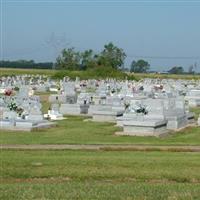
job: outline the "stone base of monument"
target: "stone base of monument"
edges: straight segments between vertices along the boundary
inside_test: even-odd
[[[81,104],[80,107],[80,114],[88,114],[88,110],[90,105],[88,104]]]
[[[101,110],[102,105],[90,105],[89,109],[88,110],[88,115],[91,116],[93,115],[93,113],[99,110]]]
[[[79,115],[80,113],[80,105],[78,104],[61,104],[60,109],[60,113],[64,115]]]
[[[123,106],[119,106],[103,105],[99,104],[97,105],[90,105],[88,112],[88,115],[93,116],[93,113],[96,113],[98,111],[111,111],[118,112],[116,111],[122,112],[122,110],[124,114],[124,108]]]
[[[102,122],[116,122],[116,118],[123,115],[123,111],[119,111],[109,110],[111,111],[107,110],[109,111],[102,110],[98,110],[98,111],[93,112],[93,121]]]
[[[52,127],[56,125],[54,122],[50,122],[46,120],[38,121],[39,122],[34,121],[20,120],[15,120],[15,122],[14,123],[9,121],[10,120],[1,120],[0,123],[0,129],[14,131],[30,131],[40,129]]]
[[[38,115],[35,115],[31,114],[27,116],[26,119],[26,120],[33,121],[42,121],[43,119],[43,115],[42,114]]]
[[[123,132],[118,132],[115,134],[120,135],[138,136],[155,136],[157,137],[165,135],[168,133],[167,126],[167,121],[165,120],[151,120],[145,121],[147,120],[142,121],[138,120],[133,120],[129,121],[124,121],[123,124]]]
[[[5,127],[5,128],[8,127],[16,125],[9,120],[0,120],[0,127],[1,129]]]
[[[175,130],[180,129],[186,127],[188,123],[187,116],[185,115],[179,115],[177,116],[166,116],[167,122],[168,120],[167,125],[167,129],[171,130]]]
[[[135,113],[125,113],[124,115],[116,118],[117,121],[117,125],[115,126],[123,127],[123,122],[126,121],[130,121],[137,118],[137,114]]]
[[[117,123],[116,126],[121,127],[123,127],[123,123],[125,119],[123,118],[125,117],[121,116],[116,118]],[[129,121],[129,119],[126,119],[126,121]]]

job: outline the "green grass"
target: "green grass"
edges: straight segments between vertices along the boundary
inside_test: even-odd
[[[75,71],[63,70],[59,70],[39,69],[22,69],[4,68],[0,68],[0,76],[4,76],[21,75],[27,74],[30,75],[46,75],[51,77],[55,79],[61,79],[66,76],[70,77],[72,79],[76,79],[74,78],[78,77],[81,79],[96,79],[103,78],[101,79],[112,78],[121,79],[123,80],[127,78],[133,80],[135,79],[134,75],[124,73],[118,70],[115,70],[111,68],[107,67],[108,68],[98,68],[90,70],[84,71]]]
[[[3,144],[141,144],[164,145],[200,145],[200,127],[195,127],[187,128],[175,134],[171,134],[165,138],[145,137],[121,136],[116,136],[114,133],[121,130],[120,128],[116,127],[111,123],[102,123],[86,121],[82,121],[86,118],[81,117],[69,116],[68,115],[68,119],[58,122],[58,126],[44,130],[30,132],[19,132],[1,131],[0,138],[0,143]]]
[[[195,119],[197,120],[200,114],[200,107],[194,107],[190,109],[190,111],[195,113]]]
[[[191,79],[195,80],[199,80],[200,79],[200,75],[199,74],[197,75],[181,74],[183,75],[179,74],[158,74],[152,73],[154,74],[140,73],[133,73],[136,78],[138,79],[151,78],[166,79],[178,79],[193,80]]]
[[[130,152],[126,151],[122,152],[86,151],[7,151],[3,150],[0,156],[2,164],[1,167],[1,183],[0,188],[2,192],[0,194],[0,199],[67,199],[153,199],[198,199],[200,195],[200,153],[184,153],[154,152]]]
[[[29,75],[45,75],[50,76],[54,74],[55,74],[55,70],[41,69],[24,69],[8,68],[0,68],[0,76],[5,76],[20,75],[28,74]]]
[[[80,182],[70,181],[72,182],[58,183],[44,183],[46,184],[38,183],[33,184],[27,183],[20,183],[0,185],[1,192],[0,195],[0,199],[5,200],[30,200],[34,199],[41,200],[101,200],[167,200],[199,200],[200,192],[200,184],[170,184],[164,183],[156,184],[140,183],[136,184],[131,182],[123,183],[110,183],[105,181],[101,182],[93,181]]]
[[[50,96],[48,95],[53,95],[58,93],[56,92],[47,91],[45,92],[35,92],[34,95],[41,96],[46,95]]]
[[[121,71],[108,67],[97,67],[97,68],[85,70],[86,71],[77,71],[61,70],[57,70],[57,72],[51,77],[57,79],[62,79],[62,78],[67,76],[73,79],[74,79],[77,77],[78,77],[82,80],[93,79],[101,79],[114,78],[120,80],[128,79],[131,80],[136,80],[134,75],[125,73]]]
[[[133,181],[164,181],[168,182],[172,181],[179,182],[191,183],[200,181],[200,158],[199,160],[200,153],[192,153],[148,152],[112,151],[75,151],[71,150],[67,151],[62,150],[56,151],[39,150],[37,151],[23,151],[5,150],[1,152],[0,159],[2,161],[1,170],[1,179],[23,179],[60,177],[68,178],[72,180],[103,180],[108,179],[123,181],[135,179]],[[40,165],[36,165],[35,163],[40,163]]]
[[[35,199],[50,200],[116,200],[199,200],[200,192],[200,184],[172,184],[162,183],[158,184],[138,183],[136,184],[132,182],[122,183],[112,183],[105,181],[100,182],[98,181],[92,181],[80,182],[70,181],[72,182],[58,183],[44,183],[46,184],[38,183],[33,184],[27,183],[23,183],[7,184],[0,186],[2,192],[0,195],[0,199],[5,200],[30,200]]]
[[[6,68],[0,68],[0,76],[9,75],[7,76],[14,75],[19,75],[30,74],[34,75],[41,74],[49,76],[59,76],[57,72],[59,72],[62,78],[62,74],[63,72],[57,70],[39,69],[24,69]],[[136,79],[137,80],[145,78],[150,78],[169,79],[183,79],[190,80],[195,79],[193,80],[198,80],[200,79],[200,75],[186,75],[168,74],[151,74],[135,73],[131,75],[129,74],[131,73],[127,73],[127,76],[134,76]],[[71,71],[73,72],[65,72],[65,74],[72,78],[74,78],[77,76],[84,78],[91,78],[98,77],[95,73],[91,72],[75,71]],[[111,78],[113,76],[116,76],[113,71],[113,74],[111,74]],[[100,75],[102,74],[101,70],[99,70]]]

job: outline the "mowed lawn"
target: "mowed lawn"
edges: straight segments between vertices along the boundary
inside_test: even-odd
[[[37,131],[27,132],[1,131],[0,138],[0,143],[3,144],[141,144],[164,145],[200,145],[200,127],[190,127],[183,130],[177,133],[173,133],[164,138],[146,137],[120,136],[113,134],[118,131],[122,131],[122,129],[115,126],[111,123],[101,123],[88,121],[84,121],[85,118],[81,117],[69,116],[67,120],[59,121],[57,127]]]
[[[182,199],[186,200],[191,199],[199,199],[200,193],[200,153],[151,152],[107,151],[15,151],[3,150],[0,155],[1,159],[1,170],[0,199],[54,199],[139,199]]]

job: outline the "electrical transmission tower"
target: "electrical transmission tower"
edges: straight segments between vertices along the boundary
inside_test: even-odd
[[[56,57],[62,49],[66,48],[70,43],[71,42],[67,42],[66,35],[65,33],[61,35],[55,35],[55,33],[52,33],[48,39],[47,38],[46,43],[53,51],[53,53],[55,57],[56,59]],[[54,61],[53,64],[52,69],[55,69],[56,66]]]

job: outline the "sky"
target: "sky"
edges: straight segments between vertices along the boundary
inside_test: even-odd
[[[1,27],[1,56],[0,60],[7,60],[32,59],[38,62],[54,61],[63,48],[75,47],[76,51],[82,51],[88,49],[92,49],[97,53],[101,51],[106,43],[112,42],[117,46],[123,49],[127,55],[125,64],[128,68],[132,60],[145,59],[151,64],[151,70],[165,71],[174,66],[183,66],[186,72],[191,65],[196,63],[197,71],[200,71],[200,0],[192,1],[175,1],[167,0],[153,1],[147,0],[136,1],[126,0],[122,1],[118,0],[98,0],[94,1],[78,0],[71,1],[67,0],[39,0],[0,0],[1,4]]]

